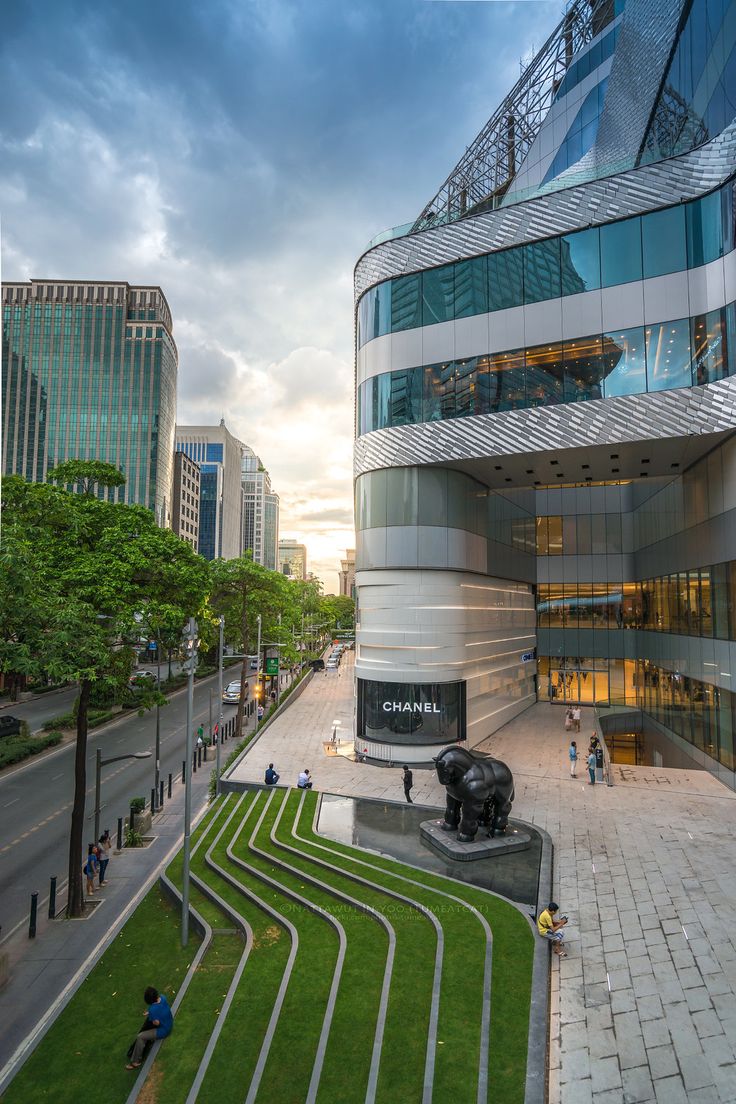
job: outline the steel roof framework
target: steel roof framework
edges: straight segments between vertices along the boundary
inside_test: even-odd
[[[485,210],[499,206],[515,175],[527,155],[574,55],[584,46],[610,21],[614,11],[611,0],[573,0],[561,21],[525,70],[517,83],[469,147],[437,193],[424,208],[412,227],[410,234],[462,218],[482,203]]]

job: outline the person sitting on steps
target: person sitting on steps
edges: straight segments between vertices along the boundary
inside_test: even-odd
[[[556,921],[555,916],[559,909],[558,903],[550,902],[547,907],[541,912],[537,921],[537,927],[540,935],[551,942],[556,955],[560,957],[567,957],[563,944],[564,934],[562,930],[567,923],[567,917],[563,916]]]

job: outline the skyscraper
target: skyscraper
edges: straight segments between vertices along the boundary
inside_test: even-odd
[[[172,318],[165,296],[159,287],[141,287],[118,281],[35,280],[3,283],[3,370],[2,471],[21,475],[32,481],[44,481],[48,471],[66,459],[96,459],[116,465],[126,474],[126,486],[107,493],[114,500],[141,504],[151,509],[160,525],[170,526],[178,355],[172,332]]]
[[[305,580],[307,576],[307,551],[306,546],[291,538],[281,538],[278,543],[278,550],[279,570],[284,574],[294,579]]]
[[[251,552],[254,561],[272,570],[276,570],[278,565],[279,496],[272,490],[270,477],[261,460],[250,447],[244,445],[241,467],[243,502],[243,519],[242,542],[243,550]]]
[[[223,558],[228,560],[242,555],[242,533],[243,499],[241,485],[241,457],[246,446],[229,432],[223,419],[218,426],[176,426],[176,448],[187,454],[200,468],[199,535],[199,553],[207,559]]]
[[[564,18],[410,229],[382,235],[356,265],[357,385],[356,469],[358,738],[374,759],[428,761],[439,743],[477,743],[535,701],[625,705],[640,711],[650,745],[665,764],[702,766],[736,786],[736,688],[732,687],[736,638],[736,201],[736,56],[732,4],[684,0],[572,0]]]

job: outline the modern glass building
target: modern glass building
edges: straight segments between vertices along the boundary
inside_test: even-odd
[[[241,473],[243,500],[243,520],[242,543],[244,551],[250,551],[253,560],[271,570],[278,570],[279,524],[279,497],[272,489],[270,477],[261,460],[250,447],[245,446],[242,456]]]
[[[171,525],[174,437],[178,359],[169,307],[160,287],[135,287],[123,282],[106,282],[35,280],[3,283],[2,375],[3,379],[2,438],[2,471],[43,482],[49,470],[66,459],[99,459],[115,465],[126,474],[125,486],[109,492],[110,498],[149,507],[162,527]]]
[[[698,764],[736,785],[736,437],[736,2],[726,0],[581,0],[571,4],[559,26],[415,223],[383,235],[360,257],[355,270],[356,351],[357,740],[377,761],[427,761],[438,746],[456,738],[472,746],[537,700],[627,705],[642,712],[664,762]]]
[[[176,448],[190,458],[200,468],[198,552],[209,561],[218,558],[230,559],[239,557],[242,553],[243,495],[240,482],[241,460],[246,446],[231,434],[222,418],[218,426],[176,426]]]

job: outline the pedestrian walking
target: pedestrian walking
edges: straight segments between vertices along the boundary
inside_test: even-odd
[[[83,870],[87,880],[87,893],[91,894],[95,892],[94,879],[97,874],[99,868],[94,844],[89,842],[88,847],[88,855]]]
[[[313,785],[309,769],[305,769],[299,773],[298,780],[298,788],[305,789],[311,789]]]
[[[566,711],[565,718],[565,731],[571,731],[573,727],[573,712],[572,708],[568,707]]]
[[[577,754],[577,746],[575,741],[572,740],[569,749],[570,771],[571,777],[576,778],[576,768],[578,755]]]
[[[204,730],[203,725],[200,724],[197,730],[197,747],[202,747],[204,744],[204,740],[203,738],[204,734]]]
[[[596,779],[596,755],[595,750],[590,750],[587,760],[587,763],[589,775],[589,785],[595,785]]]
[[[146,1020],[129,1052],[130,1061],[125,1068],[130,1070],[140,1068],[146,1044],[167,1037],[173,1029],[173,1014],[165,996],[161,994],[153,987],[147,987],[144,994],[144,1000],[147,1006]]]
[[[573,710],[573,720],[576,732],[580,732],[581,715],[581,711],[579,706],[575,706]]]
[[[99,885],[102,886],[106,880],[106,871],[109,863],[112,846],[109,830],[106,829],[99,841],[100,854],[99,861],[100,866],[99,879]]]
[[[264,780],[266,785],[269,786],[275,785],[278,783],[280,776],[274,769],[274,764],[271,762],[265,772],[265,776]]]
[[[408,765],[404,764],[403,769],[403,774],[402,779],[406,802],[413,803],[410,793],[413,786],[413,774]]]

